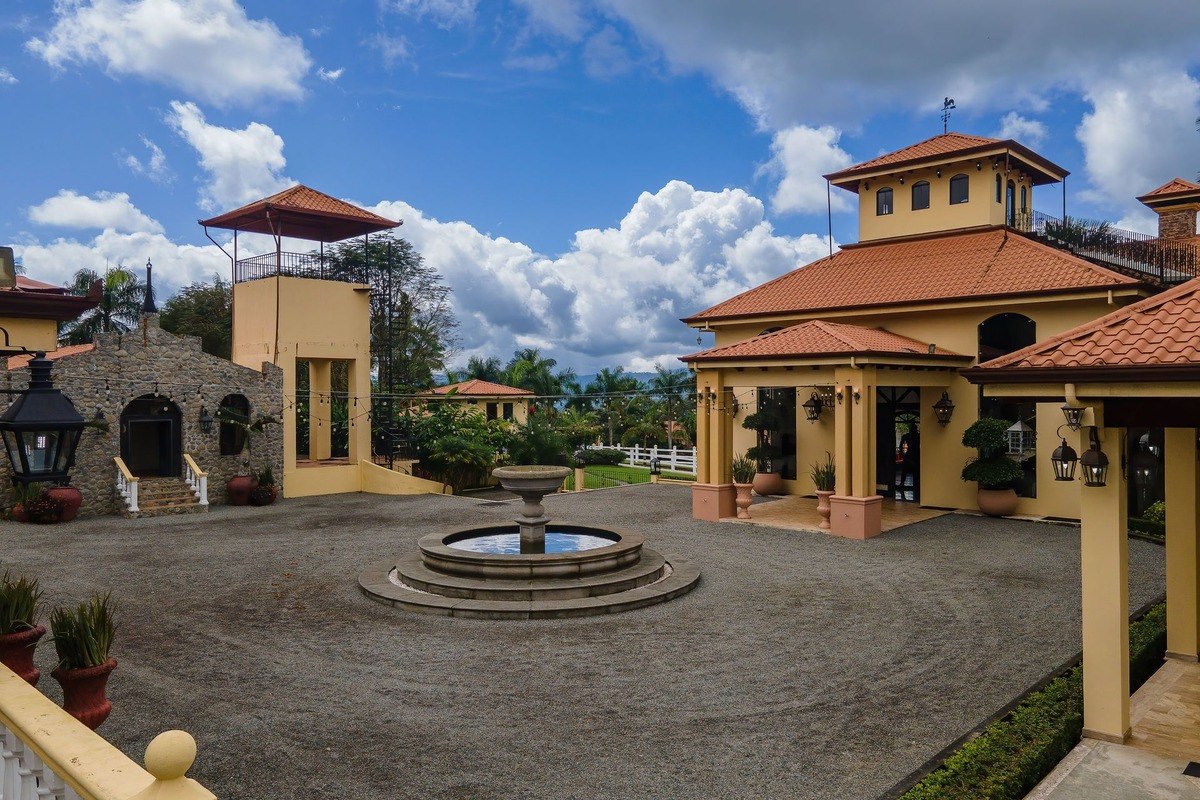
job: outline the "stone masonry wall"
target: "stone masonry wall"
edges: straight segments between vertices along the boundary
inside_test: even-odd
[[[1197,236],[1197,210],[1194,206],[1182,209],[1166,212],[1160,211],[1159,222],[1159,237],[1163,239],[1183,239]]]
[[[214,420],[211,433],[201,433],[199,421],[201,405],[214,417],[224,396],[239,393],[249,400],[252,421],[265,414],[281,420],[283,396],[283,371],[267,362],[260,371],[202,352],[199,337],[180,336],[160,330],[156,315],[148,315],[136,330],[122,334],[100,334],[92,351],[55,360],[52,375],[55,383],[73,402],[85,419],[93,419],[99,407],[110,429],[106,432],[84,428],[70,481],[84,493],[80,516],[91,516],[121,512],[123,503],[116,490],[114,457],[120,456],[120,417],[127,403],[141,396],[157,393],[175,403],[181,411],[182,452],[191,455],[202,471],[208,472],[209,503],[225,503],[227,480],[243,471],[242,456],[220,456],[219,423]],[[270,464],[278,486],[283,487],[283,426],[269,425],[264,434],[252,437],[252,468],[256,473]],[[21,389],[28,383],[28,368],[7,372],[5,388]],[[0,485],[10,486],[11,470],[5,457],[0,468]]]

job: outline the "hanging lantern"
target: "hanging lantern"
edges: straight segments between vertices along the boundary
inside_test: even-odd
[[[1065,404],[1061,407],[1066,421],[1066,423],[1071,430],[1079,430],[1082,423],[1082,418],[1084,411],[1084,407],[1076,407]]]
[[[0,417],[0,429],[12,470],[12,482],[26,484],[43,482],[66,484],[74,461],[76,448],[85,422],[72,403],[61,391],[53,387],[51,375],[52,362],[39,351],[29,363],[30,375],[29,385]]]
[[[1052,467],[1056,481],[1074,481],[1076,469],[1079,460],[1076,451],[1063,438],[1059,447],[1054,450],[1051,456]]]
[[[944,427],[949,424],[956,406],[949,397],[948,392],[943,391],[941,398],[933,404],[933,410],[937,422]]]
[[[213,423],[214,419],[205,406],[201,406],[199,413],[199,417],[198,421],[201,432],[207,434],[212,432]]]
[[[1105,487],[1109,462],[1107,455],[1101,450],[1097,436],[1096,429],[1091,428],[1091,447],[1080,457],[1080,463],[1083,469],[1083,481],[1085,486],[1092,487]]]
[[[811,422],[815,422],[819,420],[823,411],[824,406],[824,402],[816,391],[813,391],[809,399],[802,404],[807,420]]]
[[[1006,430],[1008,443],[1007,451],[1009,455],[1025,459],[1036,449],[1036,431],[1022,420],[1019,420]]]
[[[1158,466],[1158,459],[1139,442],[1139,449],[1130,459],[1129,464],[1135,484],[1141,486],[1149,484]]]

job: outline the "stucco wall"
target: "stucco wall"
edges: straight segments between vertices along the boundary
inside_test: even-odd
[[[201,405],[215,416],[222,398],[231,393],[244,394],[250,403],[252,420],[266,414],[279,420],[282,410],[283,371],[267,363],[257,371],[202,352],[199,337],[178,336],[159,329],[156,316],[150,316],[134,331],[123,334],[100,334],[93,351],[55,360],[52,374],[55,383],[73,402],[84,418],[91,420],[100,408],[110,428],[106,433],[86,427],[81,439],[71,480],[85,495],[81,515],[88,516],[120,512],[122,505],[115,489],[114,457],[120,456],[120,417],[125,406],[136,397],[157,393],[180,407],[182,425],[182,452],[191,454],[201,469],[209,473],[209,502],[224,503],[226,482],[243,468],[241,456],[220,456],[219,424],[214,422],[210,433],[201,433],[199,422]],[[270,464],[279,483],[283,480],[281,425],[272,425],[253,441],[252,466],[255,472]],[[28,368],[6,373],[5,387],[23,388],[28,380]],[[0,480],[7,487],[10,474],[6,461],[0,469]]]

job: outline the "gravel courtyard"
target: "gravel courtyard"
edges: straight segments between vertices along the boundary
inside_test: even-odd
[[[200,743],[194,776],[224,800],[360,798],[875,798],[1080,649],[1078,530],[1067,527],[949,515],[896,531],[866,543],[757,527],[692,521],[687,487],[643,485],[546,499],[552,518],[643,531],[651,547],[693,559],[704,574],[695,592],[661,606],[606,617],[542,621],[484,621],[413,615],[372,602],[359,593],[355,579],[365,565],[411,548],[425,532],[510,519],[516,507],[448,497],[392,498],[362,495],[284,501],[269,509],[215,508],[207,515],[128,521],[112,517],[49,528],[0,522],[0,562],[41,579],[50,603],[81,600],[94,591],[112,591],[119,604],[118,667],[109,686],[115,712],[100,731],[139,761],[145,744],[162,729],[186,728]],[[1155,544],[1130,541],[1131,608],[1163,592],[1163,553]],[[52,678],[53,647],[45,642],[39,650],[43,691],[60,700]]]

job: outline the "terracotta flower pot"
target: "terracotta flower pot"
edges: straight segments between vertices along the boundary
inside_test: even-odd
[[[777,473],[756,473],[752,484],[754,492],[760,496],[774,495],[782,493],[783,485],[783,480],[781,475]]]
[[[45,626],[38,625],[33,628],[9,634],[0,635],[0,662],[10,669],[29,684],[36,685],[40,677],[40,671],[33,665],[33,657],[38,640],[46,633]]]
[[[998,490],[979,488],[977,495],[977,502],[980,511],[987,515],[997,517],[1010,516],[1016,512],[1018,503],[1018,497],[1014,489],[1002,489]]]
[[[250,501],[250,494],[255,484],[254,478],[248,475],[239,475],[230,479],[226,484],[227,494],[227,501],[229,505],[240,506],[248,505]]]
[[[830,497],[835,493],[832,491],[828,491],[816,490],[818,501],[817,509],[820,515],[819,529],[824,530],[830,530],[831,527],[830,522],[831,510]]]
[[[104,664],[94,667],[79,669],[55,669],[51,674],[62,686],[64,698],[64,709],[70,714],[92,730],[96,730],[107,718],[111,712],[113,706],[106,696],[106,686],[109,676],[117,665],[117,661],[111,657]]]
[[[28,514],[23,504],[15,504],[11,510],[11,517],[13,521],[25,523],[28,522]]]
[[[751,517],[748,510],[752,502],[752,494],[753,484],[743,484],[735,483],[735,503],[737,510],[737,519],[750,519]]]
[[[68,522],[75,519],[83,501],[83,494],[77,487],[69,486],[54,486],[47,491],[47,496],[60,503],[61,508],[59,522]]]
[[[277,487],[272,485],[268,486],[258,485],[253,488],[250,493],[250,501],[252,505],[259,506],[265,506],[273,504],[277,497]]]

